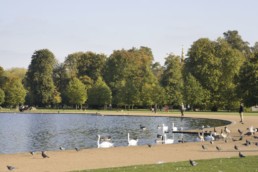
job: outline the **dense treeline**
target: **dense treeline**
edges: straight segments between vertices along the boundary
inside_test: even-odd
[[[53,53],[46,49],[39,50],[35,51],[31,58],[31,62],[27,70],[16,68],[4,71],[0,66],[0,105],[7,107],[14,107],[18,105],[25,104],[38,107],[68,107],[83,108],[87,107],[94,108],[122,107],[129,108],[141,107],[145,108],[154,107],[161,107],[165,105],[172,107],[176,107],[183,103],[191,108],[208,109],[215,111],[219,110],[233,110],[237,108],[242,101],[248,107],[258,104],[258,41],[252,48],[248,42],[243,41],[237,31],[228,31],[223,34],[223,36],[214,41],[205,38],[201,38],[195,41],[188,51],[186,59],[183,52],[181,56],[170,54],[166,57],[164,67],[155,61],[151,49],[147,47],[134,48],[127,50],[116,50],[108,57],[103,54],[99,54],[92,52],[78,52],[68,55],[63,63],[57,62]]]

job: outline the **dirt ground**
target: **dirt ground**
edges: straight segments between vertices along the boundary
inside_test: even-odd
[[[117,147],[105,149],[84,149],[77,152],[75,150],[57,151],[49,151],[47,153],[50,158],[43,159],[40,152],[37,152],[34,156],[29,153],[9,154],[0,154],[0,171],[9,171],[6,167],[8,164],[16,167],[15,171],[28,172],[59,172],[77,170],[103,168],[125,166],[144,164],[154,164],[159,163],[183,161],[191,159],[197,160],[202,159],[207,159],[225,157],[225,158],[229,157],[238,156],[238,151],[234,150],[234,145],[237,145],[243,154],[247,155],[258,155],[258,146],[254,145],[246,146],[243,145],[247,139],[254,143],[258,142],[258,140],[252,136],[245,136],[242,141],[233,141],[230,139],[226,144],[223,140],[214,142],[214,145],[207,142],[183,143],[167,145],[153,145],[150,147],[146,145],[134,147]],[[237,130],[240,129],[246,132],[248,127],[253,126],[258,128],[258,117],[254,116],[246,116],[244,124],[239,123],[239,117],[238,113],[227,115],[201,115],[193,114],[195,115],[188,114],[185,116],[197,118],[202,117],[208,118],[228,120],[233,123],[227,126],[231,130],[230,137],[236,139],[241,138]],[[163,116],[180,116],[180,114],[163,114]],[[220,151],[216,151],[216,146],[219,146],[223,149]],[[138,113],[132,115],[149,115],[145,113]],[[206,145],[207,150],[202,149],[201,145]],[[119,113],[122,115],[131,115],[129,114]],[[216,130],[220,131],[219,126]]]

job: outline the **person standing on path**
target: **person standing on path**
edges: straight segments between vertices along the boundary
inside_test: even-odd
[[[240,103],[240,105],[239,112],[241,121],[239,122],[243,123],[243,116],[244,108],[243,103]]]
[[[185,108],[184,109],[184,104],[182,103],[180,107],[181,115],[182,118],[184,116],[184,112]]]

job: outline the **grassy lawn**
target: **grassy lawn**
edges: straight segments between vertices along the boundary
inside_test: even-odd
[[[229,158],[224,158],[207,160],[203,160],[195,161],[198,163],[197,166],[191,166],[189,162],[188,161],[172,163],[164,163],[152,165],[143,165],[126,167],[116,168],[98,169],[94,170],[90,170],[76,171],[77,172],[162,172],[215,172],[258,172],[258,156],[248,156],[250,157],[241,158],[237,157]]]
[[[117,113],[122,114],[120,113],[130,114],[135,113],[133,114],[142,113],[148,114],[155,115],[154,113],[147,109],[143,109],[125,110],[120,110],[116,109],[110,110],[104,110],[92,109],[88,110],[74,109],[36,109],[34,110],[28,110],[21,113],[78,113],[83,114],[83,113],[87,114],[91,113],[95,114],[96,113],[104,113],[102,114],[108,113],[112,113],[116,114]],[[234,112],[220,111],[217,112],[201,111],[196,112],[192,111],[186,111],[185,114],[186,118],[188,113],[189,114],[195,115],[193,114],[202,115],[238,115],[238,112]],[[157,116],[160,114],[175,114],[180,115],[180,111],[175,109],[175,110],[167,112],[161,111],[157,111]],[[2,108],[1,110],[0,108],[0,112],[15,113],[19,113],[19,110],[17,109],[12,109]],[[258,116],[258,112],[246,112],[245,111],[244,116]]]

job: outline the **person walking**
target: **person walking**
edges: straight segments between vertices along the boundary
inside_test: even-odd
[[[182,103],[180,107],[181,115],[182,118],[184,116],[184,112],[185,108],[184,109],[184,104]]]
[[[240,123],[243,123],[243,116],[244,108],[243,103],[240,103],[239,111],[240,117]]]

